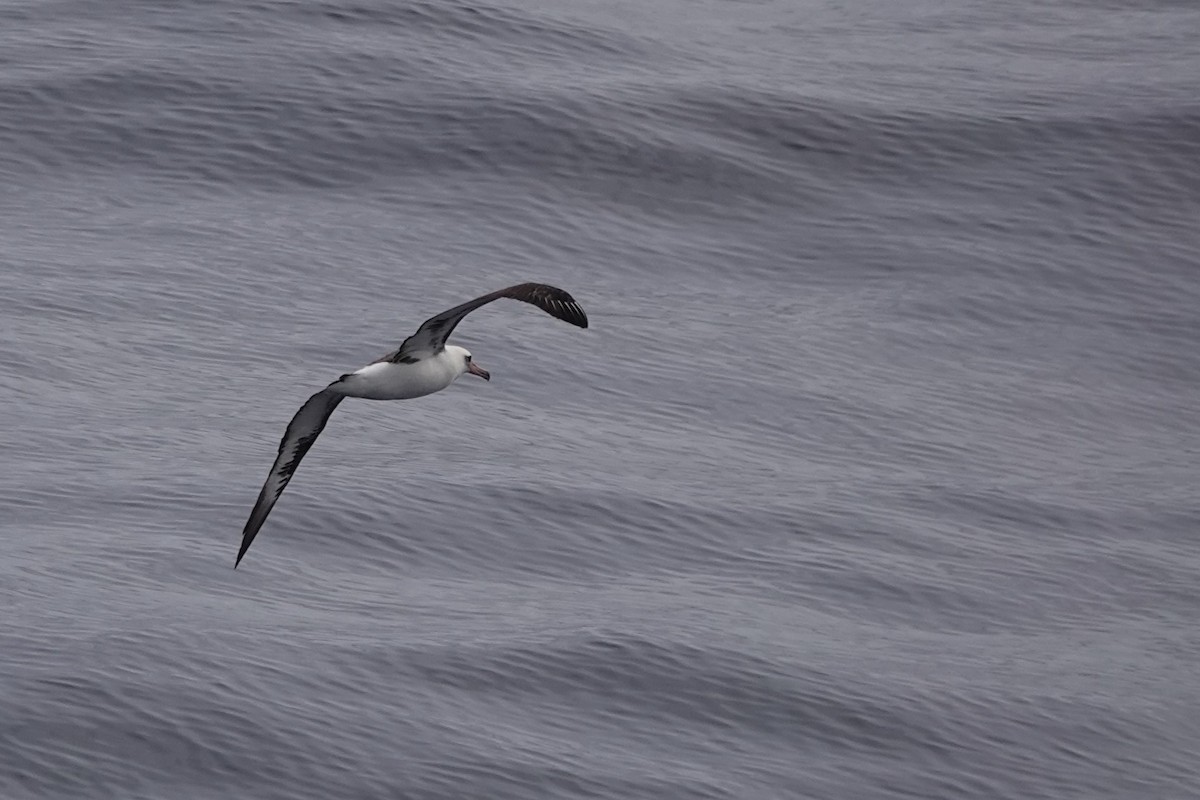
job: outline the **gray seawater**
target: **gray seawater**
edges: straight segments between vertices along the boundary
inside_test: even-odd
[[[1200,790],[1200,123],[1200,10],[1192,3],[1126,1],[834,3],[642,0],[538,2],[7,0],[0,8],[0,790],[2,798],[1197,798]],[[584,332],[510,301],[472,314],[454,334],[494,375],[414,402],[342,404],[238,570],[232,568],[241,530],[289,417],[313,390],[393,347],[428,316],[495,287],[542,280],[572,291],[593,321]]]

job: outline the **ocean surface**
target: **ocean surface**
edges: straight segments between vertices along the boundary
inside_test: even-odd
[[[428,798],[977,798],[1119,800],[1200,798],[1200,5],[1165,0],[904,2],[241,0],[2,0],[0,33],[0,798],[150,800]],[[411,402],[343,402],[236,572],[239,536],[290,417],[314,390],[389,351],[432,314],[502,286],[543,280],[572,292],[592,319],[584,331],[507,300],[473,313],[453,335],[493,374]]]

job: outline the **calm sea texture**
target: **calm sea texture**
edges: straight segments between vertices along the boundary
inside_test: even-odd
[[[0,797],[26,798],[947,798],[1198,798],[1200,784],[1200,7],[1186,2],[687,2],[683,0],[207,2],[0,2]],[[584,332],[508,300],[475,313],[454,334],[494,374],[410,403],[344,402],[239,568],[232,569],[241,531],[288,419],[311,392],[392,348],[428,316],[486,291],[531,279],[570,290],[592,317]]]

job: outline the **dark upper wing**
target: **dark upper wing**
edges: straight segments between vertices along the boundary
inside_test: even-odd
[[[281,441],[277,457],[261,490],[256,503],[243,530],[243,537],[235,565],[239,564],[299,464],[325,426],[329,417],[345,396],[328,388],[313,395],[299,410],[289,424]]]
[[[433,355],[442,350],[448,337],[457,325],[468,313],[498,299],[507,298],[532,304],[555,317],[582,328],[588,328],[588,321],[585,312],[569,293],[556,287],[537,283],[524,283],[490,293],[445,311],[425,321],[415,334],[406,339],[397,350],[379,361],[403,362]]]

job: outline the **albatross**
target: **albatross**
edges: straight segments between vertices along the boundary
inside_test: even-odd
[[[356,371],[343,375],[307,400],[291,420],[280,443],[277,456],[246,523],[234,568],[240,563],[299,464],[324,428],[330,416],[345,397],[353,397],[376,400],[399,400],[419,397],[445,389],[460,376],[468,373],[490,381],[490,373],[473,360],[471,353],[463,347],[445,344],[452,331],[467,314],[498,299],[507,298],[531,304],[559,319],[582,328],[588,328],[587,315],[570,294],[556,287],[538,283],[524,283],[495,291],[454,307],[427,320],[395,350]]]

